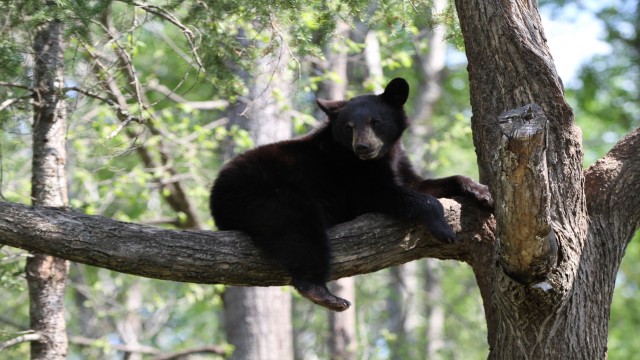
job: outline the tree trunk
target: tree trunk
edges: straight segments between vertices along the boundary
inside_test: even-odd
[[[389,331],[396,336],[390,347],[391,354],[390,358],[396,360],[420,358],[421,350],[417,345],[416,330],[418,326],[419,320],[422,316],[419,308],[418,293],[419,286],[418,269],[420,262],[411,262],[389,269],[389,283],[388,285],[391,290],[391,296],[387,300],[387,312],[389,320]]]
[[[443,304],[444,291],[442,284],[442,275],[443,271],[438,271],[441,267],[439,262],[434,259],[425,259],[426,296],[427,300],[426,309],[426,332],[427,342],[425,352],[425,359],[438,359],[442,358],[441,352],[445,344],[444,332],[445,318],[445,310]]]
[[[602,168],[600,178],[593,180],[592,193],[586,188],[582,165],[581,132],[574,124],[572,111],[563,98],[563,85],[556,72],[542,29],[536,3],[520,1],[455,1],[467,52],[473,114],[472,125],[482,182],[489,185],[497,205],[496,220],[497,247],[485,242],[484,249],[472,253],[471,263],[480,287],[487,319],[491,359],[605,359],[607,346],[607,325],[615,275],[625,247],[639,225],[638,212],[634,208],[638,203],[638,184],[620,174],[639,161],[627,158],[634,151],[638,154],[637,130],[626,147],[618,148],[616,167]],[[606,201],[607,208],[593,202],[611,187],[624,189],[625,197],[611,196],[620,202]],[[618,218],[612,216],[615,212],[625,214]]]
[[[356,317],[355,304],[356,294],[355,277],[345,277],[330,283],[332,293],[342,298],[349,299],[354,306],[346,311],[342,312],[327,311],[329,319],[330,333],[328,341],[329,345],[330,359],[335,360],[353,360],[357,359]]]
[[[231,359],[265,359],[282,360],[293,359],[293,336],[291,324],[291,293],[278,287],[229,287],[225,292],[224,297],[227,340],[236,347]],[[286,114],[285,105],[289,98],[288,90],[290,83],[287,67],[288,53],[281,43],[273,52],[281,52],[258,59],[255,76],[250,81],[250,94],[251,100],[240,116],[246,116],[250,134],[256,146],[290,138],[292,132],[291,117]],[[239,108],[234,106],[232,111]]]
[[[65,139],[66,133],[66,105],[60,89],[64,87],[63,68],[63,22],[56,20],[51,20],[37,29],[34,41],[34,86],[35,96],[33,134],[32,201],[35,206],[47,206],[62,207],[68,205],[65,167],[66,159]],[[65,285],[68,269],[68,261],[38,253],[30,255],[26,263],[26,274],[30,298],[30,316],[31,330],[43,336],[43,340],[31,342],[31,359],[65,359],[67,352],[67,340],[64,313],[64,299]]]
[[[258,359],[271,360],[292,359],[293,349],[291,333],[292,333],[290,314],[291,302],[291,295],[288,289],[280,287],[230,287],[224,292],[223,299],[225,307],[224,317],[227,340],[235,347],[231,359]]]
[[[142,320],[140,316],[141,309],[143,308],[143,296],[139,279],[137,279],[129,286],[128,286],[124,295],[125,300],[123,306],[124,314],[125,315],[115,320],[115,326],[124,344],[136,348],[140,348],[140,336],[143,329]],[[124,360],[142,360],[142,354],[138,352],[126,352],[124,356]]]

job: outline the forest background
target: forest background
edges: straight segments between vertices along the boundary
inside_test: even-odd
[[[208,189],[221,165],[233,155],[265,141],[306,133],[322,119],[315,108],[314,98],[377,92],[391,77],[404,76],[412,85],[412,96],[407,108],[414,123],[405,140],[415,165],[427,176],[463,174],[477,178],[469,119],[471,115],[467,75],[461,51],[462,43],[453,7],[445,2],[398,2],[310,3],[294,7],[284,1],[256,7],[253,1],[182,3],[82,2],[60,2],[57,15],[65,21],[65,85],[69,117],[67,133],[69,206],[84,212],[125,221],[178,228],[215,229],[208,213]],[[234,347],[227,346],[234,324],[223,320],[229,316],[228,287],[167,282],[142,278],[77,264],[71,264],[65,300],[70,359],[156,357],[177,351],[214,346],[219,357],[227,357]],[[480,295],[471,271],[465,264],[422,259],[402,267],[355,278],[354,358],[362,359],[413,358],[482,359],[487,354],[486,329]],[[640,39],[638,35],[640,12],[637,1],[621,1],[605,6],[566,5],[563,1],[544,1],[540,8],[561,19],[571,7],[593,14],[603,25],[602,38],[612,50],[587,60],[572,81],[565,82],[567,98],[575,112],[577,124],[582,128],[586,167],[607,151],[622,135],[640,124]],[[30,204],[32,116],[29,91],[19,84],[29,84],[33,66],[32,47],[35,26],[51,17],[50,10],[33,2],[2,2],[0,53],[0,195],[3,201]],[[640,277],[638,235],[629,245],[616,282],[609,332],[609,359],[629,359],[640,351],[640,316],[636,299]],[[4,310],[0,318],[0,342],[14,339],[29,327],[28,294],[24,277],[25,252],[5,246],[0,249],[0,301]],[[277,289],[293,299],[291,324],[278,324],[282,328],[291,327],[295,359],[330,358],[333,334],[328,312],[299,299],[293,291]],[[27,342],[2,350],[3,358],[28,358]],[[279,121],[260,123],[269,116],[259,111],[271,108]]]

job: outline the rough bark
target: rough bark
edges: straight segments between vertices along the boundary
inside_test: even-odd
[[[627,144],[616,146],[611,154],[587,173],[587,188],[582,167],[581,132],[574,124],[572,111],[564,99],[562,83],[556,72],[542,29],[536,3],[524,1],[455,1],[467,52],[473,114],[472,125],[482,182],[489,185],[497,202],[497,217],[506,215],[510,221],[497,220],[498,247],[481,244],[471,261],[483,298],[488,326],[491,359],[606,359],[607,339],[607,324],[615,275],[626,245],[638,226],[637,197],[617,197],[618,202],[610,202],[607,209],[597,202],[611,186],[615,186],[613,178],[625,184],[624,194],[638,194],[638,177],[620,169],[637,168],[638,141],[636,132],[629,139]],[[507,152],[500,156],[496,147],[503,137],[499,124],[502,112],[516,109],[531,103],[538,104],[548,121],[541,150],[536,155],[518,158],[508,176],[503,176],[497,163],[516,159],[505,159]],[[548,195],[537,197],[538,203],[504,202],[510,196],[526,196],[526,191],[514,189],[504,182],[526,174],[548,180]],[[518,275],[510,277],[504,269],[512,267],[514,259],[498,249],[527,255]],[[518,218],[526,224],[529,235],[522,239],[511,221]],[[544,180],[536,184],[531,180],[525,180],[538,191],[545,189]],[[535,169],[526,164],[538,156],[538,164],[547,163]],[[557,244],[557,252],[551,247],[553,234]],[[538,260],[544,265],[540,268],[534,265]],[[548,233],[545,223],[554,231]],[[504,266],[496,266],[495,258]]]
[[[277,265],[262,256],[245,234],[233,231],[185,231],[164,229],[132,223],[121,222],[98,216],[92,216],[57,208],[37,207],[0,202],[0,243],[30,251],[49,254],[69,260],[125,273],[158,279],[197,283],[260,286],[288,285],[290,279]],[[459,244],[442,244],[433,239],[422,225],[400,223],[381,215],[369,214],[330,229],[329,234],[334,252],[332,279],[373,272],[420,258],[431,257],[446,259],[469,260],[483,239],[492,237],[493,217],[469,203],[442,199],[448,221],[461,239]]]
[[[52,20],[38,27],[34,41],[34,109],[32,179],[32,203],[38,206],[55,206],[59,207],[68,205],[65,168],[66,158],[65,142],[67,113],[63,95],[60,90],[64,86],[63,69],[63,23],[58,20]],[[25,271],[29,289],[30,303],[29,309],[31,330],[42,336],[41,340],[31,341],[31,359],[65,359],[67,352],[67,340],[64,313],[64,295],[69,262],[62,259],[46,255],[36,251],[27,259]]]

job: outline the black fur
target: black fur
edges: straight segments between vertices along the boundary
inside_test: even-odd
[[[350,306],[349,302],[330,293],[325,286],[329,272],[330,250],[326,229],[336,224],[347,221],[367,212],[379,212],[401,219],[425,224],[434,237],[444,242],[453,242],[457,238],[445,220],[443,207],[434,196],[470,196],[491,207],[491,198],[485,186],[461,176],[425,181],[416,174],[408,160],[399,140],[408,123],[403,107],[408,97],[409,87],[405,80],[399,78],[391,81],[382,95],[364,95],[345,101],[318,100],[318,104],[328,116],[328,122],[316,131],[302,138],[261,146],[237,157],[223,168],[212,189],[211,208],[217,227],[221,230],[242,230],[250,236],[258,247],[284,267],[292,277],[292,285],[304,296],[316,303],[337,311],[345,310]]]

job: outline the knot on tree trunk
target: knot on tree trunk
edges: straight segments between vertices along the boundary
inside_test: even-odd
[[[546,158],[546,142],[547,120],[541,107],[534,103],[504,112],[497,118],[502,134],[495,168],[499,170],[497,186],[494,190],[494,198],[497,204],[495,213],[497,228],[498,252],[500,262],[507,275],[524,284],[530,284],[544,279],[549,271],[553,269],[557,260],[557,244],[550,218],[550,201],[549,182]]]

